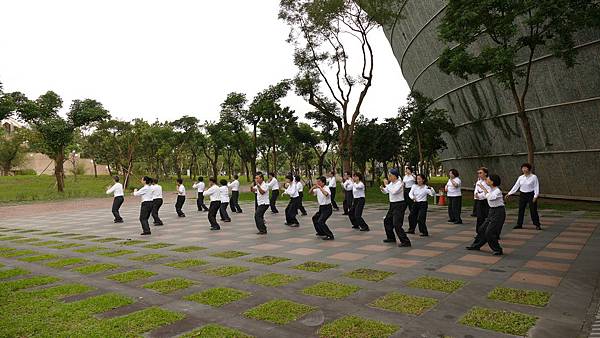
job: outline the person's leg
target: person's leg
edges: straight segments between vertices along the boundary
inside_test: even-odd
[[[204,211],[208,211],[208,208],[204,202],[204,196],[203,192],[199,194],[201,194],[201,199],[202,207]]]
[[[184,205],[186,200],[186,196],[181,196],[181,204],[180,209],[182,218],[183,217],[185,217],[185,213],[182,211],[183,205]]]
[[[216,218],[217,213],[220,207],[220,202],[218,201],[212,201],[209,206],[208,216],[208,220],[210,224],[212,229],[220,229],[220,226],[217,221]]]
[[[519,197],[518,212],[518,216],[516,228],[519,228],[523,226],[524,220],[525,207],[527,206],[528,201],[526,196],[524,193],[520,193]]]
[[[413,203],[412,207],[410,208],[409,217],[408,215],[409,226],[408,233],[410,233],[414,234],[415,232],[416,227],[417,223],[417,218],[419,211],[419,206],[417,203]]]
[[[357,229],[359,228],[358,224],[357,224],[355,216],[356,210],[357,200],[355,199],[353,199],[352,205],[351,205],[349,210],[348,217],[352,225],[352,228]]]
[[[291,214],[292,200],[291,197],[284,211],[286,225],[290,225],[292,223],[291,218]]]
[[[538,208],[537,201],[533,202],[533,192],[530,197],[530,200],[529,205],[531,218],[533,223],[536,227],[538,229],[542,228],[541,227],[538,211]]]
[[[357,207],[355,209],[355,215],[356,221],[358,225],[362,231],[366,231],[370,230],[368,225],[365,221],[362,216],[365,203],[365,198],[360,198],[357,203]]]
[[[198,192],[197,195],[197,199],[196,203],[197,205],[197,210],[199,211],[203,211],[202,205],[203,203],[203,193]]]
[[[453,209],[454,201],[455,197],[452,197],[448,196],[447,199],[448,205],[447,203],[448,222],[454,222],[456,221],[454,217],[454,207]]]
[[[476,220],[476,229],[475,227],[476,234],[474,243],[475,242],[479,242],[480,238],[483,234],[481,230],[481,228],[487,216],[488,215],[484,215],[485,210],[484,209],[484,205],[487,206],[487,201],[483,200],[475,200],[474,202],[475,206]]]
[[[333,212],[332,206],[331,205],[327,205],[325,206],[321,206],[320,209],[320,215],[318,219],[318,223],[320,224],[320,228],[324,234],[327,238],[328,239],[334,239],[334,235],[330,229],[327,225],[326,222]]]
[[[290,223],[292,224],[299,225],[299,222],[296,216],[297,216],[298,207],[299,197],[295,197],[290,199],[291,206],[290,207]]]
[[[397,202],[397,206],[394,209],[392,213],[392,218],[393,228],[402,245],[406,246],[410,246],[411,243],[410,240],[406,234],[403,229],[403,221],[406,208],[406,202]]]
[[[159,210],[163,203],[163,200],[161,199],[154,199],[153,202],[152,217],[154,221],[154,225],[163,225],[163,223],[159,216]]]
[[[321,208],[319,208],[317,212],[312,216],[312,221],[317,235],[322,236],[324,236],[325,235],[322,230],[320,226],[319,220],[321,215]]]
[[[222,202],[220,206],[220,210],[222,210],[221,216],[225,222],[230,222],[231,220],[230,215],[229,217],[227,209],[229,204],[230,203],[224,202]]]
[[[269,208],[269,205],[258,205],[255,212],[255,223],[258,230],[262,233],[266,233],[268,231],[267,230],[264,219],[264,215]]]
[[[419,211],[418,215],[417,216],[417,224],[418,222],[419,231],[422,236],[428,236],[428,231],[426,223],[427,212],[428,206],[427,202],[420,202]]]
[[[338,206],[335,200],[336,194],[336,192],[337,188],[330,188],[331,194],[331,203],[334,210],[339,210]]]
[[[473,242],[467,249],[472,250],[478,250],[484,245],[487,243],[486,234],[486,230],[488,226],[490,221],[489,216],[481,225],[478,229],[478,233]]]
[[[457,198],[456,196],[455,202],[453,206],[454,208],[454,215],[456,222],[456,223],[461,224],[463,223],[461,216],[462,206],[462,196],[458,196]]]
[[[225,214],[224,216],[223,205],[225,204],[221,203],[220,202],[219,211],[218,211],[221,221],[225,220]]]
[[[279,194],[279,190],[272,190],[270,198],[270,204],[271,212],[273,213],[277,213],[279,212],[276,206],[276,204]]]
[[[307,212],[304,206],[303,205],[303,198],[304,196],[302,191],[299,195],[299,199],[298,204],[299,204],[298,209],[301,213],[303,216],[307,215]]]
[[[144,234],[148,234],[151,232],[148,220],[152,211],[152,202],[148,201],[149,202],[143,202],[140,209],[140,220],[143,231]]]
[[[113,199],[112,212],[114,219],[115,222],[122,222],[123,220],[119,212],[121,205],[123,204],[124,198],[123,196],[118,196]]]
[[[383,242],[396,242],[395,236],[393,230],[393,212],[395,207],[393,203],[390,203],[389,208],[383,221],[384,225],[384,229],[386,234],[386,238]]]
[[[485,236],[486,240],[492,251],[496,254],[502,254],[502,249],[498,241],[498,234],[501,233],[501,229],[504,223],[505,219],[505,208],[495,208],[490,211],[489,222],[485,232]]]
[[[349,210],[348,192],[344,190],[343,210],[343,215],[347,215]]]

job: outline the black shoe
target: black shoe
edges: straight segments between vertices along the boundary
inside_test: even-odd
[[[227,219],[229,220],[224,220],[222,221],[227,223],[232,221],[230,220],[232,219]]]
[[[184,214],[179,214],[178,217],[186,217],[186,215]]]
[[[384,239],[383,242],[386,243],[394,243],[397,241],[394,239]]]
[[[302,213],[301,216],[307,216],[307,213]]]
[[[537,225],[536,228],[536,230],[542,230],[540,225]]]
[[[479,251],[480,249],[474,246],[468,246],[464,249],[468,250],[473,251]]]
[[[427,237],[430,235],[426,234],[419,234],[420,237]]]
[[[162,226],[165,224],[161,223],[155,223],[154,226]]]
[[[332,236],[326,236],[321,239],[325,240],[334,240],[334,237]]]
[[[522,225],[517,225],[512,228],[514,229],[522,229],[523,228]]]
[[[401,243],[397,246],[402,247],[411,247],[411,243],[409,242],[405,242],[407,243]]]
[[[144,232],[139,235],[149,235],[152,233],[150,232]]]
[[[125,222],[121,219],[122,220],[115,220],[114,223],[121,223]]]
[[[339,211],[339,208],[334,208],[333,211],[337,211],[335,212]]]
[[[210,230],[212,231],[221,230],[220,227],[211,227]]]
[[[474,214],[469,215],[472,217],[476,217],[477,215],[473,213]]]
[[[260,231],[255,234],[260,235],[265,235],[268,233],[266,231],[262,232],[264,231]]]
[[[494,257],[495,256],[499,256],[503,255],[503,252],[501,251],[497,251],[493,252]]]
[[[456,220],[448,219],[447,222],[450,223],[454,223],[455,221]]]
[[[461,221],[458,221],[454,222],[454,224],[463,224],[463,222]]]
[[[341,215],[348,215],[348,213],[344,213]]]
[[[352,229],[359,229],[359,227],[357,226],[352,226]]]
[[[299,223],[293,223],[288,226],[292,227],[299,227]]]
[[[360,231],[362,231],[366,232],[370,231],[370,228],[366,227],[367,228],[360,228]]]
[[[405,233],[409,234],[415,234],[415,231],[414,230],[410,230]]]
[[[278,214],[280,212],[273,212],[272,210],[271,214]]]

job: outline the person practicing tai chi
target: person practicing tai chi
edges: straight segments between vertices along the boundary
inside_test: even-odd
[[[400,173],[395,169],[391,169],[388,175],[388,179],[384,180],[384,185],[380,187],[381,191],[389,196],[389,208],[384,220],[384,227],[386,234],[386,238],[382,242],[389,243],[396,243],[396,235],[400,242],[399,247],[410,247],[411,243],[410,240],[402,228],[405,211],[407,207],[404,197],[404,191],[403,182],[399,179]]]
[[[334,240],[334,235],[326,223],[329,217],[332,215],[333,211],[331,203],[331,195],[329,187],[327,185],[327,180],[323,175],[317,179],[316,184],[311,187],[310,192],[317,196],[319,207],[318,211],[312,217],[313,224],[316,231],[316,235],[322,237],[323,240]]]
[[[163,195],[162,186],[159,185],[159,179],[155,178],[151,187],[153,195],[153,207],[152,211],[153,225],[156,226],[162,226],[163,223],[159,216],[159,210],[163,203]]]
[[[525,208],[529,205],[529,208],[532,221],[537,230],[541,230],[541,225],[538,212],[537,200],[539,196],[539,181],[537,176],[531,172],[533,167],[528,163],[523,163],[521,167],[522,174],[517,180],[512,188],[505,197],[507,199],[518,191],[519,191],[519,204],[517,224],[512,228],[517,229],[522,229],[524,221]]]
[[[425,237],[429,236],[426,221],[428,205],[428,196],[435,196],[435,190],[427,185],[427,180],[424,174],[418,174],[416,177],[416,184],[412,186],[409,196],[414,202],[413,207],[410,212],[409,217],[409,221],[412,217],[412,224],[418,225],[420,236]],[[415,228],[409,226],[409,231],[406,233],[415,234]]]
[[[335,200],[336,195],[337,183],[335,171],[330,171],[329,173],[328,184],[329,189],[330,187],[331,195],[331,200],[332,206],[334,211],[339,211],[338,205],[337,204]]]
[[[176,189],[177,197],[175,205],[175,209],[177,214],[178,214],[178,217],[185,217],[185,215],[182,210],[182,208],[185,202],[186,198],[186,190],[183,184],[183,180],[181,179],[177,179],[176,182],[177,182]]]
[[[405,169],[403,179],[402,179],[404,187],[404,198],[407,204],[407,208],[410,213],[415,202],[409,196],[410,191],[413,185],[416,184],[416,177],[411,169],[408,165]],[[417,227],[413,220],[409,217],[408,219],[409,223],[409,229],[413,229]]]
[[[449,217],[448,222],[456,224],[462,224],[461,212],[462,206],[461,180],[459,177],[459,172],[455,169],[450,169],[448,173],[449,179],[444,189],[446,193],[448,200],[448,213]]]
[[[151,185],[153,181],[149,176],[144,176],[141,181],[144,185],[142,188],[134,190],[133,195],[141,197],[141,203],[140,214],[139,218],[143,231],[140,235],[150,235],[151,233],[150,227],[148,221],[152,212],[153,206],[153,194],[152,190]]]
[[[306,210],[303,205],[303,196],[304,198],[303,192],[304,188],[304,184],[300,175],[296,175],[295,178],[297,186],[297,188],[299,196],[297,206],[298,204],[298,209],[301,213],[302,216],[306,216],[307,214]]]
[[[257,172],[255,176],[254,184],[250,190],[256,194],[256,206],[255,213],[254,217],[256,226],[259,232],[256,234],[263,235],[267,234],[267,228],[265,223],[264,216],[270,205],[269,197],[268,186],[264,180],[264,176],[261,172]]]
[[[279,212],[276,206],[276,203],[279,196],[279,183],[275,174],[276,173],[271,172],[269,175],[270,180],[268,184],[267,183],[268,189],[272,190],[271,191],[271,196],[269,201],[270,203],[271,213],[274,214],[280,213]]]
[[[221,179],[220,182],[221,186],[219,188],[220,202],[219,213],[222,221],[227,222],[231,222],[231,218],[228,214],[227,209],[229,205],[229,192],[228,183],[226,179]]]
[[[344,191],[343,212],[344,210],[343,215],[348,215],[350,209],[352,205],[353,198],[352,187],[353,186],[352,175],[350,172],[345,172],[343,178],[343,182],[342,187]]]
[[[480,167],[477,171],[478,178],[474,188],[474,207],[476,218],[476,230],[477,236],[479,236],[481,227],[488,216],[489,210],[489,206],[484,191],[480,186],[483,186],[488,192],[492,188],[487,184],[488,174],[488,169],[485,167]]]
[[[198,179],[197,182],[192,185],[192,189],[197,189],[197,199],[196,203],[197,205],[198,211],[208,211],[208,209],[204,202],[204,194],[205,186],[204,179],[201,175]]]
[[[499,187],[501,183],[501,179],[498,175],[492,174],[487,178],[487,185],[479,184],[479,187],[483,193],[489,206],[489,212],[488,216],[482,225],[478,230],[477,236],[475,240],[470,246],[466,247],[467,250],[480,250],[481,247],[487,243],[493,252],[494,255],[502,255],[503,251],[498,241],[498,237],[501,232],[506,216],[504,202],[502,192]]]
[[[232,212],[237,213],[242,213],[242,210],[239,204],[239,191],[240,183],[238,179],[239,178],[237,174],[236,174],[234,175],[233,176],[233,181],[227,184],[228,187],[231,188],[230,207]]]
[[[286,175],[286,184],[285,182],[286,189],[283,194],[289,195],[290,199],[287,206],[285,210],[285,216],[286,220],[285,225],[293,227],[298,227],[299,223],[297,219],[298,203],[299,194],[298,193],[297,185],[292,174]]]
[[[209,189],[205,190],[204,195],[209,197],[210,202],[209,207],[208,216],[208,220],[210,224],[210,230],[220,230],[220,226],[217,221],[216,218],[217,213],[220,209],[221,200],[220,195],[220,188],[217,183],[217,179],[212,176],[209,180]]]
[[[124,201],[124,196],[123,185],[119,181],[119,176],[113,176],[114,184],[106,189],[106,194],[113,194],[114,198],[113,199],[112,210],[111,210],[114,217],[114,223],[123,223],[123,219],[120,215],[119,210]]]
[[[353,176],[353,202],[349,212],[348,216],[354,229],[360,229],[360,231],[371,231],[368,225],[365,221],[362,216],[365,203],[365,186],[363,182],[363,176],[360,172],[355,172]],[[333,199],[332,202],[333,205]]]

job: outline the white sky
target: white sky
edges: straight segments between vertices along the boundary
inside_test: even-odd
[[[0,79],[6,91],[21,91],[33,99],[50,89],[61,95],[67,108],[73,99],[93,98],[103,103],[113,116],[125,120],[141,117],[147,120],[173,120],[184,115],[193,115],[203,120],[217,119],[220,104],[230,91],[245,92],[250,100],[259,91],[285,78],[292,78],[297,71],[292,61],[293,48],[285,42],[289,28],[277,18],[279,0],[231,0],[209,1],[175,0],[169,1],[129,0],[125,1],[37,0],[0,1]],[[375,54],[374,82],[362,110],[366,117],[390,117],[396,115],[397,108],[405,102],[408,88],[389,44],[382,31],[376,31],[372,38]],[[301,98],[290,95],[283,101],[301,115],[312,108]]]

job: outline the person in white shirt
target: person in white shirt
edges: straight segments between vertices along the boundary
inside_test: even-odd
[[[344,191],[343,212],[344,211],[343,215],[348,215],[350,209],[352,204],[353,199],[352,188],[353,185],[352,176],[351,172],[346,171],[344,174],[343,179],[344,180],[342,186],[342,187]]]
[[[283,194],[289,195],[290,199],[288,204],[285,210],[285,216],[286,220],[285,225],[293,227],[298,227],[299,223],[296,216],[298,209],[297,205],[299,196],[296,182],[295,181],[293,175],[290,174],[286,176],[286,189]]]
[[[211,226],[210,230],[220,230],[220,226],[216,219],[217,212],[219,211],[221,202],[220,193],[220,189],[217,183],[217,179],[212,176],[209,180],[209,188],[204,192],[204,196],[208,196],[210,201],[208,215],[208,220]]]
[[[231,208],[232,212],[237,213],[242,213],[242,210],[239,204],[239,191],[240,183],[238,179],[238,175],[236,174],[234,175],[233,176],[233,181],[227,184],[228,187],[231,188],[230,208]]]
[[[489,206],[483,190],[479,185],[482,185],[489,191],[491,187],[487,184],[487,180],[489,171],[486,167],[480,167],[477,171],[478,178],[474,188],[474,200],[476,220],[476,232],[479,233],[478,229],[480,228],[487,217],[489,210]]]
[[[331,171],[327,174],[329,175],[328,182],[328,187],[330,188],[331,194],[331,200],[332,206],[334,211],[338,211],[339,209],[337,204],[335,200],[336,194],[337,184],[336,175],[335,171]]]
[[[221,186],[219,187],[220,201],[219,213],[220,213],[221,220],[225,222],[231,222],[231,219],[228,214],[227,209],[227,208],[229,204],[229,190],[228,183],[226,179],[221,179],[220,182]]]
[[[114,198],[113,199],[112,210],[111,210],[114,217],[114,223],[123,223],[123,219],[120,215],[119,210],[124,201],[124,196],[123,185],[119,181],[119,176],[114,176],[113,179],[115,183],[110,187],[106,190],[106,194],[113,194]]]
[[[416,224],[419,228],[420,236],[424,237],[428,236],[428,230],[426,224],[427,211],[428,207],[428,201],[427,203],[428,196],[435,196],[435,192],[432,187],[427,186],[427,178],[422,174],[418,174],[416,177],[416,184],[412,186],[409,196],[412,199],[414,203],[409,215],[409,221],[412,217],[412,224]],[[415,234],[415,227],[409,227],[409,231],[406,233]]]
[[[275,173],[271,172],[269,175],[270,180],[268,184],[267,185],[269,190],[271,190],[271,191],[270,203],[271,213],[274,214],[280,213],[279,212],[276,206],[276,203],[279,196],[279,183],[276,177]]]
[[[407,208],[409,212],[411,211],[414,203],[412,199],[409,197],[409,193],[413,185],[416,184],[416,177],[413,172],[412,168],[409,166],[405,166],[404,176],[402,180],[404,187],[404,198],[407,204]],[[409,220],[409,228],[414,229],[416,228],[416,223],[412,223],[415,221],[409,217],[408,222]]]
[[[133,193],[134,196],[140,196],[142,201],[140,210],[140,214],[139,218],[143,231],[140,235],[150,235],[151,233],[149,223],[148,221],[150,217],[152,211],[153,205],[153,195],[151,187],[152,182],[153,182],[151,178],[147,176],[144,176],[141,181],[145,185],[139,189],[135,189]]]
[[[507,201],[509,197],[519,191],[519,206],[517,224],[512,228],[517,229],[523,228],[525,209],[529,204],[531,219],[537,230],[541,230],[541,225],[538,212],[537,200],[539,196],[539,181],[537,176],[531,172],[532,168],[531,164],[527,163],[522,163],[521,168],[522,174],[517,180],[515,184],[506,196]]]
[[[370,229],[368,225],[365,221],[362,216],[365,203],[365,186],[363,182],[363,176],[360,172],[355,172],[353,176],[353,200],[352,207],[350,208],[348,216],[354,229],[360,229],[360,231],[369,231]]]
[[[257,234],[262,235],[267,234],[267,229],[265,224],[264,215],[268,209],[270,205],[269,197],[268,186],[264,180],[264,176],[261,172],[257,172],[255,176],[254,184],[251,188],[252,192],[256,193],[256,208],[254,217],[256,226],[259,231]]]
[[[462,224],[461,212],[462,206],[461,180],[459,177],[459,172],[455,169],[450,169],[448,173],[449,179],[444,189],[448,198],[448,213],[449,217],[448,222],[456,224]]]
[[[192,189],[197,189],[197,205],[198,211],[208,211],[208,207],[205,205],[204,200],[204,194],[205,187],[204,178],[201,176],[199,176],[197,182],[192,185]]]
[[[329,187],[326,184],[327,180],[324,176],[320,176],[317,180],[315,185],[311,187],[310,192],[317,196],[319,207],[318,211],[313,215],[312,220],[317,236],[321,236],[323,240],[334,240],[334,235],[326,223],[326,222],[333,212],[331,201],[331,195]]]
[[[396,243],[396,234],[400,242],[399,247],[410,247],[411,243],[410,240],[402,228],[405,211],[407,207],[404,197],[404,191],[403,182],[399,178],[400,175],[397,169],[391,169],[388,175],[388,179],[384,180],[384,185],[379,187],[381,191],[389,196],[389,208],[384,220],[384,227],[386,234],[386,239],[382,242],[389,243]]]
[[[159,216],[159,210],[163,203],[163,197],[162,188],[159,184],[159,179],[155,178],[151,187],[153,195],[153,202],[152,217],[154,221],[153,225],[162,227],[163,223]]]
[[[470,246],[466,247],[467,250],[478,250],[487,243],[493,252],[494,255],[502,255],[503,251],[498,241],[499,233],[500,235],[506,216],[504,202],[502,192],[499,187],[501,183],[501,179],[498,175],[492,174],[487,179],[487,186],[480,184],[479,186],[490,207],[488,216],[481,227],[479,228],[477,236],[475,240]]]
[[[186,196],[186,191],[181,178],[179,178],[175,181],[177,182],[176,188],[177,194],[177,199],[175,205],[175,209],[178,215],[178,217],[185,217],[185,215],[182,210],[182,208],[185,202]]]
[[[300,175],[296,175],[295,178],[296,183],[299,196],[298,201],[298,209],[301,213],[302,216],[306,216],[307,214],[306,210],[303,205],[303,196],[304,184]]]

